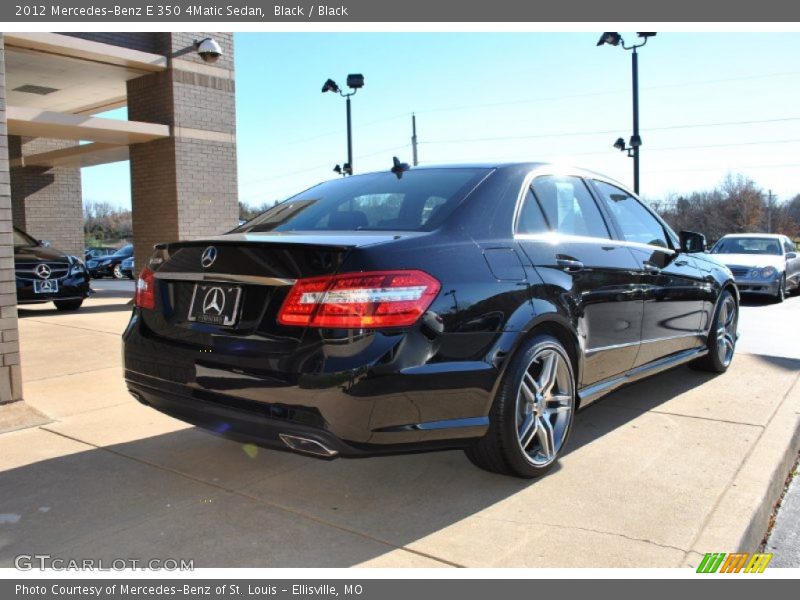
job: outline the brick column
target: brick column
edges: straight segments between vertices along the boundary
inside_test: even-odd
[[[80,168],[52,168],[28,166],[16,166],[11,168],[11,191],[14,225],[38,239],[48,240],[54,248],[82,258],[84,247],[82,195]],[[22,138],[18,136],[9,136],[9,157],[12,161],[31,155],[76,145],[78,142],[38,138]]]
[[[0,32],[0,404],[22,399],[22,393],[19,351],[14,267],[11,200],[6,117],[5,70],[3,36]]]
[[[202,33],[164,33],[160,43],[170,58],[170,65],[167,71],[147,75],[128,82],[128,119],[170,125],[172,138],[130,146],[133,224],[137,268],[141,267],[157,242],[202,238],[220,234],[233,228],[238,222],[233,57],[233,34],[219,33],[212,34],[223,48],[224,56],[214,65],[205,64],[193,49],[193,41],[207,36]]]

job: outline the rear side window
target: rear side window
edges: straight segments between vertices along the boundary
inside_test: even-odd
[[[490,169],[468,168],[412,170],[404,173],[401,178],[390,172],[369,174],[328,181],[312,188],[264,212],[235,231],[242,232],[290,231],[342,231],[373,230],[426,231],[440,226],[470,191],[489,174]]]
[[[543,212],[549,229],[563,234],[604,238],[610,238],[609,232],[601,213],[585,184],[580,178],[568,176],[543,176],[535,179],[532,185],[533,196]],[[521,223],[526,212],[525,205],[519,219]],[[531,198],[526,199],[526,204],[530,204]]]
[[[626,241],[668,248],[667,237],[663,226],[637,199],[618,187],[599,181],[595,181],[604,202],[619,224]]]

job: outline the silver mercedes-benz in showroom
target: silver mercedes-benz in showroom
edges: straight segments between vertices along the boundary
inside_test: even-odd
[[[778,234],[729,234],[724,236],[712,247],[711,252],[732,271],[737,286],[742,294],[759,294],[771,296],[778,302],[782,302],[788,291],[800,291],[800,258],[793,242],[787,236]]]

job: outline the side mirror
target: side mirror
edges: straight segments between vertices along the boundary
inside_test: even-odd
[[[39,241],[40,245],[44,247],[50,247],[51,244],[49,240],[46,240],[44,239]]]
[[[705,236],[699,233],[688,231],[682,231],[679,233],[680,247],[680,251],[684,253],[689,253],[704,252],[706,249],[706,241]]]
[[[797,258],[797,253],[795,252],[787,252],[785,256],[786,259],[793,259]]]

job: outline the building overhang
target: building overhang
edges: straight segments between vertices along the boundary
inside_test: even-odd
[[[167,68],[167,57],[159,55],[54,33],[5,33],[6,88],[8,104],[76,114],[94,114],[125,106],[127,95],[127,81]]]

